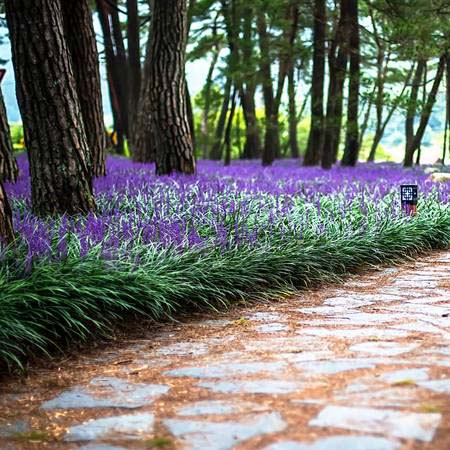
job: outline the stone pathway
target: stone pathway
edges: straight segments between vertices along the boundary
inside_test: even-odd
[[[10,380],[0,384],[0,449],[60,449],[113,450],[158,448],[196,450],[379,450],[450,449],[450,253],[443,252],[396,268],[373,270],[350,279],[343,285],[304,293],[288,300],[245,308],[237,307],[222,316],[194,316],[179,323],[160,325],[135,333],[139,338],[124,340],[60,362],[58,366],[34,370],[26,380]]]

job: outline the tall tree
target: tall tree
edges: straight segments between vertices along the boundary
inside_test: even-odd
[[[91,153],[92,170],[93,176],[101,176],[106,174],[106,140],[102,104],[99,63],[96,41],[91,12],[88,0],[80,0],[76,1],[61,1],[64,20],[65,35],[72,62],[73,71],[87,139],[88,146]]]
[[[347,166],[355,166],[358,159],[359,151],[359,137],[358,116],[359,104],[360,82],[360,44],[359,23],[358,0],[349,0],[348,14],[349,34],[349,43],[348,48],[350,56],[349,73],[349,83],[348,106],[346,134],[346,139],[344,153],[342,161],[342,165]]]
[[[323,147],[322,158],[321,164],[323,168],[331,168],[336,159],[339,146],[342,120],[343,96],[343,88],[347,69],[348,53],[347,49],[348,41],[348,14],[349,0],[341,0],[339,21],[334,31],[334,37],[328,53],[329,77],[329,83]]]
[[[136,132],[136,119],[138,108],[140,91],[141,79],[140,42],[140,23],[138,9],[138,0],[127,0],[126,4],[127,8],[127,32],[128,54],[128,78],[130,87],[129,88],[129,103],[128,107],[129,111],[129,139],[132,143]]]
[[[417,63],[415,70],[409,99],[407,109],[405,124],[405,155],[411,145],[414,138],[414,121],[418,106],[418,99],[419,91],[423,76],[427,63],[425,59],[420,58]]]
[[[218,120],[215,131],[214,142],[211,151],[210,155],[211,159],[215,160],[219,160],[222,158],[223,142],[223,135],[225,130],[226,122],[229,106],[231,96],[232,82],[232,77],[228,74],[226,78],[224,87],[223,92],[223,97],[222,104]]]
[[[114,131],[116,135],[116,141],[115,148],[118,153],[123,153],[125,137],[129,137],[129,74],[127,56],[121,29],[117,0],[96,0],[97,9],[99,20],[102,30],[109,91],[111,102],[111,107],[114,124]]]
[[[408,167],[412,166],[415,152],[418,150],[422,141],[424,133],[429,121],[439,88],[441,82],[444,74],[446,61],[446,55],[442,55],[439,60],[438,66],[432,87],[428,95],[428,97],[423,107],[418,128],[410,144],[405,153],[404,166]]]
[[[294,68],[292,63],[288,73],[288,110],[289,132],[289,146],[292,158],[299,158],[299,151],[297,135],[297,123],[298,125],[297,116],[296,93],[296,85],[295,81]]]
[[[307,147],[304,159],[304,165],[308,166],[318,164],[322,155],[323,145],[324,117],[323,111],[324,91],[325,65],[325,50],[326,28],[326,0],[316,0],[314,3],[314,20],[313,43],[313,62],[311,98],[311,123]]]
[[[18,166],[13,154],[13,147],[11,139],[10,130],[8,123],[6,110],[2,92],[0,87],[0,181],[8,181],[15,182],[19,172]]]
[[[0,90],[0,244],[4,243],[8,244],[12,242],[14,238],[11,207],[10,207],[7,196],[2,183],[5,180],[15,182],[18,175],[18,167],[15,159],[13,155],[13,151],[9,127],[7,119],[6,110],[1,89]]]
[[[261,153],[261,143],[256,113],[255,95],[257,84],[257,72],[255,62],[255,56],[253,30],[253,19],[255,12],[255,5],[251,5],[250,3],[246,3],[243,8],[243,25],[242,40],[240,44],[240,49],[242,49],[242,57],[241,66],[242,78],[239,82],[239,92],[246,128],[246,136],[242,158],[246,159],[259,158]]]
[[[140,98],[138,105],[137,114],[135,120],[136,125],[134,130],[132,142],[132,157],[134,162],[150,163],[155,161],[155,139],[152,127],[151,118],[150,82],[150,78],[153,62],[151,54],[151,42],[148,38],[145,58],[144,67],[140,89]]]
[[[187,0],[157,0],[153,2],[150,41],[150,50],[151,58],[155,63],[151,66],[149,83],[150,87],[151,118],[156,144],[156,172],[160,175],[170,174],[174,171],[190,174],[195,172],[195,162],[192,136],[187,111],[185,85],[185,64],[187,36]]]
[[[4,243],[8,244],[14,241],[14,237],[12,217],[12,213],[10,205],[5,191],[2,183],[0,179],[0,244]]]
[[[262,156],[262,164],[266,166],[272,164],[276,156],[280,151],[279,125],[277,119],[274,91],[272,83],[272,74],[271,69],[272,63],[270,55],[270,45],[269,36],[267,31],[266,14],[263,10],[257,11],[257,25],[259,37],[259,42],[261,57],[260,69],[262,80],[262,86],[265,110],[265,131],[264,144]]]
[[[77,92],[70,53],[65,37],[60,0],[5,0],[6,17],[12,46],[12,54],[15,73],[17,96],[24,127],[25,143],[29,153],[32,188],[32,203],[34,212],[39,215],[62,213],[71,214],[95,210],[95,204],[92,192],[90,164],[89,159],[90,154]]]

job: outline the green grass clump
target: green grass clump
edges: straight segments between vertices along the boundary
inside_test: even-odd
[[[448,207],[430,201],[420,206],[420,215],[413,218],[381,216],[375,209],[360,217],[353,211],[340,220],[333,221],[319,234],[315,226],[310,226],[300,235],[283,227],[271,229],[270,233],[260,235],[257,241],[251,243],[241,242],[222,247],[215,244],[199,246],[188,249],[164,248],[154,245],[137,245],[112,261],[103,259],[99,248],[95,247],[82,257],[75,245],[63,259],[39,258],[34,261],[31,270],[27,271],[17,262],[24,258],[17,253],[22,249],[10,249],[0,268],[0,361],[10,369],[23,368],[23,362],[32,354],[49,354],[49,350],[62,349],[76,342],[84,342],[96,335],[109,336],[115,322],[131,317],[141,316],[164,321],[181,312],[192,310],[227,308],[232,302],[269,298],[279,295],[288,295],[299,289],[323,283],[339,281],[347,274],[364,266],[372,266],[382,263],[395,263],[434,248],[446,248],[450,241],[450,215]],[[322,208],[321,218],[312,216],[310,220],[319,222],[328,212]]]

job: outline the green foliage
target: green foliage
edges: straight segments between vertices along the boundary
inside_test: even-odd
[[[25,149],[24,138],[23,125],[20,123],[15,123],[10,125],[11,139],[12,139],[13,147],[16,151],[21,151]]]
[[[450,240],[450,210],[431,198],[419,205],[421,213],[416,218],[393,217],[387,214],[380,217],[380,210],[372,205],[355,200],[344,214],[333,198],[323,198],[320,214],[298,199],[298,218],[308,214],[310,223],[300,240],[296,232],[274,230],[259,237],[257,245],[244,242],[220,250],[214,245],[202,248],[192,248],[181,253],[173,249],[164,249],[137,244],[128,256],[112,261],[101,260],[98,248],[94,249],[85,257],[81,257],[79,247],[74,243],[66,258],[62,261],[36,260],[26,276],[18,263],[23,257],[21,248],[11,249],[0,267],[0,360],[11,368],[22,367],[23,358],[35,353],[48,354],[52,350],[90,339],[96,335],[109,336],[114,323],[133,317],[141,316],[158,320],[165,320],[181,312],[194,309],[222,309],[236,301],[266,298],[291,294],[297,289],[337,280],[361,266],[395,262],[431,248],[447,247]],[[313,230],[328,217],[342,217],[326,228],[325,234],[319,235]],[[366,215],[361,212],[362,206],[367,209]]]

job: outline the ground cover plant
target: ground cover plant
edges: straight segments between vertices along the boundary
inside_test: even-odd
[[[394,262],[431,248],[446,247],[450,241],[450,205],[448,184],[433,184],[422,170],[405,170],[395,164],[362,164],[352,169],[337,167],[330,171],[300,167],[295,160],[277,161],[272,167],[264,168],[257,162],[234,162],[229,168],[212,161],[199,162],[197,175],[156,177],[152,164],[134,164],[125,158],[109,158],[107,176],[95,180],[97,211],[86,216],[38,218],[31,213],[30,183],[26,158],[20,157],[21,177],[15,185],[6,185],[13,207],[15,229],[18,237],[15,246],[3,249],[0,258],[0,361],[11,368],[20,367],[26,356],[88,338],[97,333],[109,334],[114,321],[141,314],[161,321],[181,311],[194,308],[223,308],[235,301],[289,294],[297,289],[323,282],[337,281],[347,273],[366,265]],[[420,192],[419,213],[416,217],[404,217],[399,204],[399,186],[403,183],[418,183]]]

